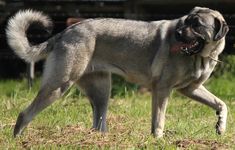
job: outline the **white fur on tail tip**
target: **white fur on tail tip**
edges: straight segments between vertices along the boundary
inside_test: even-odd
[[[51,19],[45,15],[40,12],[35,11],[31,10],[22,10],[24,11],[20,11],[13,16],[8,22],[6,30],[7,41],[9,45],[19,57],[23,59],[28,62],[35,61],[39,59],[40,55],[43,50],[39,45],[35,46],[31,46],[27,38],[26,32],[31,23],[38,22],[39,22],[46,28],[50,28],[52,25]]]

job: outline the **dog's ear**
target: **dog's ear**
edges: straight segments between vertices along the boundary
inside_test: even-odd
[[[198,13],[197,12],[201,9],[199,8],[202,8],[197,6],[193,8],[190,12],[190,14]]]
[[[226,22],[218,18],[215,18],[215,32],[216,32],[214,37],[214,41],[217,41],[221,39],[226,35],[229,30],[229,28]]]
[[[190,14],[194,14],[202,11],[202,12],[211,10],[209,8],[196,6],[196,7],[193,8],[190,12]]]

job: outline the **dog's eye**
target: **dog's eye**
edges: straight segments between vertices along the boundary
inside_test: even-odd
[[[199,19],[198,17],[189,17],[185,19],[185,24],[192,27],[196,27],[200,26]]]
[[[191,25],[192,27],[196,27],[200,26],[199,19],[197,18],[193,18],[191,21]]]
[[[186,26],[187,25],[190,25],[190,21],[191,19],[190,18],[186,18],[184,22]]]

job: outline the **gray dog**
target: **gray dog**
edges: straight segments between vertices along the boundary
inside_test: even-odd
[[[50,19],[42,13],[29,10],[19,12],[13,17],[9,21],[6,31],[8,42],[10,46],[18,56],[28,62],[35,61],[46,58],[44,74],[40,90],[31,105],[19,114],[14,131],[14,136],[18,135],[35,116],[61,96],[70,87],[76,83],[88,97],[93,109],[93,128],[102,131],[106,131],[106,116],[108,101],[110,96],[111,84],[111,72],[122,76],[127,80],[139,84],[144,85],[151,89],[152,93],[152,120],[151,133],[157,137],[162,137],[163,133],[165,118],[165,113],[169,95],[173,89],[177,89],[180,93],[209,106],[216,110],[218,117],[216,128],[217,134],[222,134],[226,128],[227,108],[224,102],[212,94],[202,85],[209,77],[217,62],[218,56],[223,50],[225,45],[225,36],[228,31],[228,27],[222,15],[217,11],[206,8],[195,7],[189,14],[174,20],[165,20],[149,22],[127,20],[121,19],[89,19],[81,22],[69,27],[62,32],[54,36],[41,44],[33,45],[29,43],[26,34],[29,27],[32,23],[36,23],[50,29],[52,25]]]

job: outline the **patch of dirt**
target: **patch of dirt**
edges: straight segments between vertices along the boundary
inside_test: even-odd
[[[44,127],[39,127],[35,129],[29,128],[28,129],[27,133],[25,133],[24,137],[21,142],[22,147],[25,148],[31,148],[32,146],[39,145],[69,145],[80,144],[82,145],[91,142],[91,136],[95,134],[97,132],[94,132],[91,128],[90,130],[85,128],[82,127],[84,126],[77,124],[79,125],[68,125],[62,128],[58,126],[57,126],[53,129],[47,129]],[[81,135],[85,135],[83,136],[78,138],[74,138],[79,134]]]
[[[220,150],[225,150],[229,149],[228,145],[221,143],[217,142],[219,141],[213,140],[204,140],[198,139],[194,140],[190,139],[185,139],[183,140],[178,140],[175,142],[176,146],[182,149],[187,149],[193,146],[194,147],[196,147],[198,149],[203,149]]]
[[[117,134],[118,133],[102,133],[98,132],[93,129],[86,128],[83,124],[78,124],[76,125],[68,125],[64,127],[55,126],[55,128],[51,128],[49,129],[45,127],[38,127],[33,129],[33,128],[28,127],[27,130],[22,139],[19,139],[19,144],[20,142],[21,147],[28,149],[29,148],[33,148],[38,145],[43,146],[49,146],[54,145],[61,146],[78,147],[88,149],[93,146],[98,147],[96,148],[117,146],[119,147],[128,148],[129,144],[123,143],[122,138],[120,138],[125,130],[119,127],[118,128],[121,132]],[[116,120],[115,118],[112,119]]]

